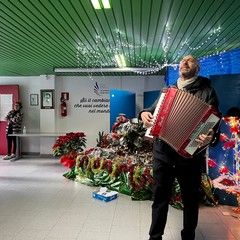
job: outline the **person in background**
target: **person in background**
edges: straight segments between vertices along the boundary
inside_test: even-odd
[[[168,209],[174,180],[177,178],[181,189],[182,200],[184,205],[183,214],[183,228],[181,232],[181,240],[195,240],[195,232],[198,222],[198,216],[200,195],[201,175],[204,169],[206,158],[206,148],[208,145],[215,146],[219,140],[219,125],[209,130],[208,135],[201,134],[195,141],[199,143],[199,149],[191,159],[187,159],[178,154],[177,152],[166,143],[157,138],[153,141],[153,176],[154,180],[152,212],[152,220],[149,232],[150,237],[149,240],[162,240],[167,219]],[[180,63],[179,70],[179,77],[174,86],[180,89],[191,93],[198,97],[207,103],[216,107],[218,107],[219,103],[215,90],[211,87],[211,83],[209,79],[204,77],[198,76],[200,69],[200,65],[198,61],[195,57],[189,55],[184,57]],[[153,123],[153,114],[156,107],[157,100],[151,107],[140,112],[139,117],[143,122],[146,127],[151,127]]]
[[[21,133],[22,129],[23,115],[22,111],[21,113],[22,106],[21,102],[15,102],[14,107],[14,109],[10,111],[9,112],[5,118],[5,119],[7,122],[6,132],[7,138],[7,144],[8,154],[2,159],[7,160],[12,159],[16,157],[16,136],[9,136],[9,134],[14,134]]]

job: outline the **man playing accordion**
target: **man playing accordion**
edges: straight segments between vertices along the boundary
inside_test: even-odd
[[[219,138],[219,123],[205,134],[200,134],[195,140],[199,146],[199,151],[196,151],[191,158],[187,159],[185,158],[176,151],[168,144],[158,138],[155,138],[153,144],[153,175],[154,179],[152,213],[152,220],[149,233],[150,237],[149,240],[162,240],[167,219],[168,207],[171,195],[173,182],[177,177],[181,190],[182,198],[184,206],[183,213],[183,228],[181,232],[182,240],[195,240],[195,232],[198,222],[199,198],[201,182],[201,175],[205,165],[206,157],[206,147],[209,145],[213,146],[217,145]],[[184,57],[180,63],[179,70],[179,78],[173,86],[188,92],[199,98],[208,104],[218,108],[219,102],[215,90],[211,87],[211,83],[209,79],[204,77],[198,76],[200,69],[200,65],[198,61],[195,57],[189,55]],[[151,107],[140,112],[139,117],[143,122],[146,127],[152,127],[153,123],[153,114],[157,104],[157,100]]]

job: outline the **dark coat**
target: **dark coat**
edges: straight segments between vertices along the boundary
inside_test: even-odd
[[[198,97],[207,103],[214,106],[218,108],[219,102],[218,98],[215,91],[211,86],[211,81],[207,78],[199,76],[196,79],[193,83],[186,86],[185,90],[189,92]],[[153,143],[153,154],[154,158],[156,158],[165,162],[171,163],[173,162],[175,158],[182,158],[179,154],[166,143],[158,139],[156,139]],[[213,129],[215,133],[212,141],[210,145],[213,146],[217,145],[219,138],[220,133],[219,132],[219,123],[218,125],[213,128],[215,129]],[[201,158],[201,159],[205,158],[206,152],[205,148],[202,152],[200,148],[195,154],[192,158]],[[157,104],[158,100],[159,99],[157,99],[152,106],[148,108],[141,111],[139,115],[140,120],[141,118],[141,113],[145,111],[151,112],[153,114]],[[177,83],[175,83],[174,86],[177,87]]]

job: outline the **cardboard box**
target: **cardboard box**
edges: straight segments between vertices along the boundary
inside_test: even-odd
[[[111,191],[105,188],[101,188],[100,191],[97,191],[93,192],[92,196],[94,196],[92,197],[102,201],[108,202],[113,200],[117,198],[117,193],[119,193],[115,191]]]

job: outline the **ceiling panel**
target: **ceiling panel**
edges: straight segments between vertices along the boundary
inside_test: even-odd
[[[159,70],[166,64],[176,64],[185,54],[193,54],[198,58],[240,48],[240,0],[115,0],[111,0],[111,9],[94,10],[90,0],[0,0],[0,76],[34,76],[55,74],[53,68],[101,68],[104,72],[104,68],[117,67],[114,57],[117,53],[125,55],[128,67],[149,68],[153,69],[153,74],[161,74]],[[113,72],[115,73],[91,73],[93,75],[134,75],[134,72],[126,73]],[[90,75],[87,69],[85,73],[55,73],[59,75]]]

